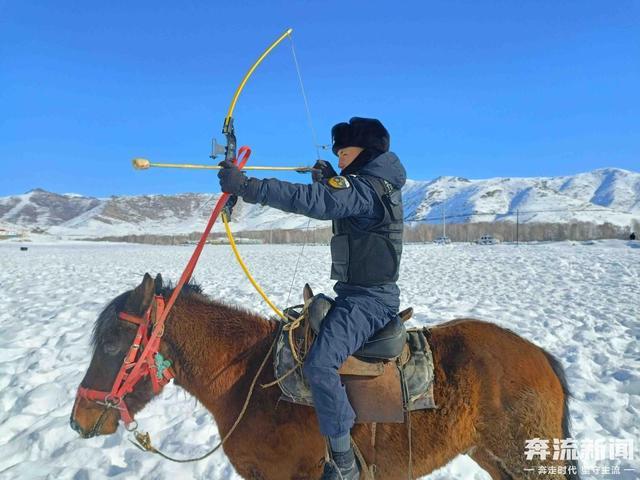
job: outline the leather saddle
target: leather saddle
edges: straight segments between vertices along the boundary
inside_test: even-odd
[[[413,315],[413,308],[407,308],[399,313],[394,319],[368,339],[365,344],[345,361],[338,371],[356,415],[356,423],[386,422],[403,423],[405,411],[434,407],[433,396],[433,359],[423,329],[417,328],[407,330],[403,323]],[[306,345],[305,350],[312,343],[325,317],[335,303],[333,299],[323,294],[314,295],[309,285],[305,285],[303,295],[305,304],[286,308],[285,313],[291,322],[302,322],[291,331],[281,330],[274,353],[274,363],[275,375],[285,400],[304,405],[313,405],[311,391],[291,349]]]
[[[408,401],[403,392],[403,383],[402,374],[404,366],[410,363],[412,356],[410,348],[409,336],[403,322],[411,318],[414,309],[408,308],[400,313],[384,327],[374,333],[359,350],[347,358],[338,371],[344,384],[351,404],[356,414],[356,423],[379,422],[403,422],[405,407]],[[305,328],[298,328],[293,333],[294,342],[304,343],[306,329],[317,335],[324,319],[334,304],[334,300],[323,294],[314,295],[310,287],[306,284],[303,292],[304,304],[284,310],[290,318],[295,319],[304,314]],[[279,384],[286,399],[307,405],[310,400],[310,392],[306,386],[300,369],[298,378],[295,374],[287,377]],[[286,374],[290,369],[290,354],[286,353],[289,340],[280,342],[276,350],[276,376]],[[302,313],[297,311],[297,307],[303,307]],[[312,335],[311,343],[316,335]]]
[[[412,307],[404,310],[380,330],[376,331],[373,336],[368,339],[361,349],[355,352],[353,356],[365,361],[388,360],[395,358],[401,355],[407,340],[407,332],[403,322],[407,320],[411,317],[413,312]],[[311,328],[316,334],[319,332],[322,322],[334,303],[334,300],[321,293],[305,299],[305,306],[309,323]]]

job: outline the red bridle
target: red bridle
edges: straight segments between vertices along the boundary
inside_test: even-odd
[[[157,363],[161,338],[164,332],[165,324],[165,318],[164,311],[165,303],[163,296],[155,296],[154,300],[142,318],[122,312],[117,315],[122,320],[130,322],[138,325],[138,329],[132,344],[121,366],[110,391],[101,391],[89,388],[79,387],[77,394],[76,401],[81,398],[103,404],[107,408],[117,408],[120,412],[120,416],[127,427],[134,422],[133,418],[124,400],[125,396],[133,391],[137,384],[144,378],[149,376],[151,381],[154,394],[158,394],[161,390],[174,376],[173,371],[168,367],[161,366],[159,371]]]

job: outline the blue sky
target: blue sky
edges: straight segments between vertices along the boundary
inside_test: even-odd
[[[0,163],[2,167],[1,195],[20,193],[38,186],[53,191],[97,195],[220,191],[215,173],[171,170],[132,171],[129,160],[137,155],[164,162],[208,162],[211,137],[220,135],[223,118],[237,84],[258,53],[290,25],[320,143],[329,143],[331,126],[352,116],[379,117],[391,132],[392,148],[405,163],[409,178],[421,180],[448,174],[469,177],[565,175],[610,166],[640,170],[640,1],[501,1],[391,2],[369,1],[104,2],[0,1]],[[238,143],[253,147],[253,165],[311,165],[316,156],[288,40],[270,55],[249,82],[235,112]],[[281,178],[297,181],[310,180],[298,174],[284,174]],[[324,154],[336,164],[330,150]]]

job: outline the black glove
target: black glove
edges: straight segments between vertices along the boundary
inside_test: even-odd
[[[242,196],[249,180],[244,173],[234,164],[230,160],[226,160],[219,163],[219,166],[222,167],[218,174],[222,191],[229,194]]]
[[[315,183],[331,177],[337,176],[337,174],[330,163],[324,160],[317,160],[313,167],[312,175],[312,179]]]

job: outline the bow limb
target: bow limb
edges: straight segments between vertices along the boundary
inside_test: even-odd
[[[240,254],[234,239],[226,212],[223,211],[221,215],[229,243],[237,261],[250,282],[263,299],[276,314],[284,320],[288,319],[286,315],[273,303],[261,287],[253,277]]]
[[[286,38],[291,36],[293,29],[289,28],[273,42],[269,45],[247,71],[237,88],[233,96],[224,121],[222,132],[227,139],[227,143],[225,159],[234,161],[236,153],[236,141],[233,123],[233,114],[240,95],[249,79],[257,68],[270,53],[274,49]]]

